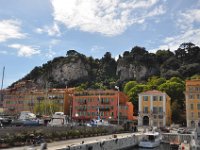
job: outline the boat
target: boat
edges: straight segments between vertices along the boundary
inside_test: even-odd
[[[32,113],[28,111],[22,111],[20,114],[19,118],[15,120],[14,119],[11,123],[11,126],[38,126],[43,124],[42,121],[43,120],[38,119],[35,114]]]
[[[145,136],[139,143],[139,147],[148,148],[154,148],[159,146],[161,141],[160,134],[159,132],[148,132],[144,133],[144,135]]]
[[[66,118],[66,114],[65,116],[63,112],[55,112],[55,115],[54,113],[49,123],[48,122],[48,126],[64,126],[68,124],[68,122]]]

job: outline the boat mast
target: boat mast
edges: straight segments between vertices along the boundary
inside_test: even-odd
[[[3,88],[4,77],[5,67],[4,65],[3,70],[2,80],[1,87],[1,92]]]
[[[3,86],[4,78],[5,66],[3,68],[2,80],[1,85],[1,96],[0,103],[0,107],[3,107],[3,94],[2,89],[3,91]]]

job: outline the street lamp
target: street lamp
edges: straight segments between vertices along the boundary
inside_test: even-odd
[[[118,121],[118,126],[119,124],[119,87],[118,86],[114,86],[116,87],[114,88],[118,90],[118,99],[117,103],[118,107],[117,106],[118,112],[118,119],[117,117]]]

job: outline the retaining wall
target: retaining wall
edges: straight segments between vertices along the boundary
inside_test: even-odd
[[[193,140],[194,136],[195,135],[189,134],[185,134],[171,133],[163,133],[162,136],[162,142],[166,143],[175,142],[180,142],[180,143],[185,141],[190,142],[192,138]]]
[[[137,135],[133,134],[128,136],[117,138],[119,137],[115,137],[108,139],[103,139],[98,141],[94,141],[85,143],[84,142],[83,140],[82,143],[76,145],[72,145],[65,148],[59,149],[60,150],[118,150],[125,149],[127,148],[136,146],[142,138],[144,136],[140,135]]]

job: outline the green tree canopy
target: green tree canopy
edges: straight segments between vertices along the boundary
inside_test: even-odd
[[[124,87],[124,91],[123,89],[124,93],[128,94],[128,93],[130,90],[131,89],[138,84],[136,81],[130,81],[126,83]]]
[[[147,83],[147,85],[150,87],[148,88],[152,90],[153,89],[157,89],[157,87],[166,82],[166,79],[161,77],[154,76],[150,78],[149,79]]]
[[[58,104],[57,104],[53,102],[46,101],[45,103],[45,101],[43,102],[37,103],[34,107],[34,111],[36,114],[45,115],[50,115],[54,114],[54,113],[59,111],[59,107]]]

